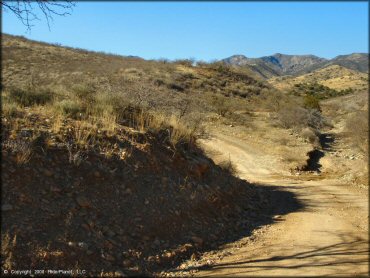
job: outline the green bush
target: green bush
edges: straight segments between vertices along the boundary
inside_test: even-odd
[[[212,97],[211,104],[215,110],[217,114],[218,114],[223,117],[230,111],[229,103],[225,100],[227,100],[227,98],[222,96],[215,95],[213,96]]]
[[[320,102],[319,104],[319,99],[313,95],[306,95],[304,98],[304,107],[308,109],[317,109],[315,110],[321,111]]]
[[[14,102],[22,106],[44,105],[45,104],[52,101],[53,99],[53,93],[50,91],[46,89],[40,89],[30,88],[26,89],[18,88],[11,88],[9,91],[9,100]]]
[[[69,100],[63,100],[56,105],[57,109],[63,114],[70,117],[75,118],[81,117],[85,112],[86,110],[86,108],[79,103],[80,102]]]
[[[93,85],[87,84],[79,84],[72,87],[72,92],[80,99],[88,103],[93,103],[96,91],[96,90]]]
[[[292,90],[291,91],[292,94],[298,96],[312,96],[320,100],[343,95],[349,94],[354,92],[355,91],[351,88],[346,89],[338,91],[317,83],[298,83],[300,84],[295,84]]]

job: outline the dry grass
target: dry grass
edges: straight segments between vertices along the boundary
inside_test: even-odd
[[[21,138],[18,138],[14,140],[8,140],[4,142],[3,143],[3,148],[11,152],[15,155],[15,162],[19,165],[23,165],[28,163],[31,158],[33,152],[32,143]]]
[[[363,152],[365,154],[369,153],[368,152],[368,146],[369,142],[368,135],[369,137],[368,115],[368,110],[361,110],[354,113],[347,119],[346,124],[346,130],[348,135],[353,143],[353,145]]]
[[[31,83],[38,88],[52,88],[51,95],[56,96],[60,111],[79,120],[79,114],[87,113],[92,106],[96,109],[104,109],[105,104],[113,107],[117,111],[116,104],[122,103],[145,108],[145,110],[152,109],[171,114],[178,114],[184,102],[189,101],[188,113],[203,111],[210,112],[215,110],[214,101],[209,95],[213,95],[217,98],[228,97],[223,100],[224,107],[245,100],[252,95],[258,94],[261,89],[268,89],[267,85],[253,78],[248,71],[229,67],[221,64],[198,63],[195,67],[193,61],[178,61],[174,62],[160,61],[150,61],[134,58],[126,58],[115,55],[109,55],[29,41],[21,38],[4,35],[3,40],[3,83],[6,88],[13,86],[19,88],[25,88]],[[108,100],[119,99],[110,103],[103,100],[109,94]],[[63,91],[64,99],[59,91]]]
[[[16,246],[17,242],[17,237],[15,234],[13,238],[10,237],[9,233],[4,233],[6,234],[2,234],[1,243],[1,251],[2,263],[2,267],[3,269],[7,269],[9,270],[14,268],[13,259],[13,251]]]
[[[224,160],[218,163],[219,166],[225,171],[229,173],[234,176],[237,176],[238,172],[237,168],[236,167],[232,162],[230,158],[230,157],[226,160]]]

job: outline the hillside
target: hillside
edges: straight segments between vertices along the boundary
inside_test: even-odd
[[[350,69],[365,73],[368,72],[368,54],[360,53],[355,53],[348,55],[341,55],[329,60],[312,55],[287,55],[278,53],[273,55],[259,58],[248,58],[243,55],[235,55],[222,60],[226,64],[249,68],[262,78],[270,78],[276,76],[291,75],[295,76],[312,72],[312,71],[324,68],[330,65],[338,65]]]
[[[280,90],[286,91],[292,89],[296,84],[305,83],[317,83],[325,86],[335,90],[339,90],[352,89],[355,91],[366,91],[368,87],[368,74],[346,68],[338,65],[331,65],[324,68],[314,71],[310,73],[301,75],[296,77],[292,76],[288,76],[274,77],[269,79],[268,81],[271,85]]]
[[[356,137],[359,148],[347,150],[346,157],[335,158],[335,163],[321,158],[330,153],[326,147],[339,101],[334,103],[327,118],[317,109],[307,104],[301,95],[286,94],[260,78],[249,68],[230,66],[220,63],[194,63],[188,60],[170,61],[150,61],[135,57],[100,53],[28,40],[24,38],[2,34],[2,205],[1,260],[3,269],[63,269],[86,270],[85,276],[97,277],[154,276],[171,276],[171,269],[187,270],[183,275],[193,274],[202,254],[209,252],[222,259],[224,250],[241,240],[250,243],[260,231],[285,217],[299,213],[299,234],[292,222],[289,237],[301,238],[301,234],[313,234],[321,220],[316,211],[312,212],[313,225],[303,225],[308,208],[320,205],[320,212],[327,213],[325,201],[309,199],[329,194],[346,195],[344,191],[335,192],[329,186],[322,195],[321,186],[309,184],[313,178],[317,183],[326,182],[334,167],[349,156],[345,169],[349,171],[357,164],[354,181],[363,168],[367,147],[364,140],[367,122],[363,121]],[[363,96],[355,106],[359,113],[340,122],[347,127],[362,117],[367,107],[360,106]],[[325,219],[333,233],[329,238],[337,244],[336,223]],[[282,65],[287,66],[295,59],[283,60],[280,56]],[[342,134],[351,142],[351,129]],[[335,201],[338,211],[344,206],[342,201]],[[311,245],[302,247],[301,252],[310,251]],[[360,181],[365,184],[368,178],[362,174]],[[207,259],[205,267],[213,262]],[[358,95],[351,94],[354,101]],[[315,240],[323,238],[321,233]]]
[[[330,61],[330,64],[337,65],[339,65],[347,68],[365,73],[369,71],[369,55],[364,53],[352,53],[354,54],[346,55],[341,55],[336,57]]]
[[[198,101],[207,93],[218,93],[226,96],[233,95],[247,96],[252,95],[269,85],[254,79],[248,70],[227,68],[217,64],[208,64],[198,67],[192,67],[190,61],[179,61],[175,63],[170,63],[166,61],[152,61],[136,58],[105,54],[41,43],[3,34],[2,38],[3,70],[3,85],[8,86],[24,86],[31,81],[40,85],[57,86],[66,88],[76,84],[87,82],[96,87],[132,96],[139,92],[146,102],[150,99],[163,107],[174,106],[188,98],[189,94],[197,95]]]
[[[20,268],[55,269],[86,269],[91,276],[106,275],[150,275],[177,264],[186,258],[197,257],[201,251],[215,248],[241,236],[240,230],[247,234],[261,223],[255,219],[263,213],[266,221],[271,221],[268,203],[274,190],[261,188],[235,176],[235,170],[229,161],[220,161],[216,164],[204,154],[197,142],[198,137],[205,137],[204,126],[212,122],[246,123],[247,115],[236,114],[236,107],[247,107],[251,111],[263,108],[257,100],[262,96],[281,94],[265,83],[255,79],[243,70],[230,68],[220,64],[206,64],[195,67],[188,61],[146,61],[142,59],[98,53],[32,41],[19,37],[2,35],[2,170],[2,216],[7,220],[2,222],[2,266],[6,269]]]

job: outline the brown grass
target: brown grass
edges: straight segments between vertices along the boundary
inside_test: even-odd
[[[368,115],[368,110],[361,110],[354,113],[347,119],[346,124],[346,129],[348,136],[350,136],[351,140],[353,143],[353,145],[363,152],[365,154],[369,153],[368,152],[368,146],[369,142],[368,135],[369,137]]]

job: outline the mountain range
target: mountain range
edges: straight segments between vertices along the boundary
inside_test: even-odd
[[[338,65],[353,70],[364,72],[368,72],[369,62],[369,55],[365,53],[354,53],[347,55],[341,55],[331,59],[327,59],[311,55],[289,55],[277,53],[273,55],[256,58],[249,58],[243,55],[234,55],[222,60],[226,64],[248,68],[260,77],[266,79],[278,76],[291,75],[295,76],[311,72],[318,69],[333,65]]]

